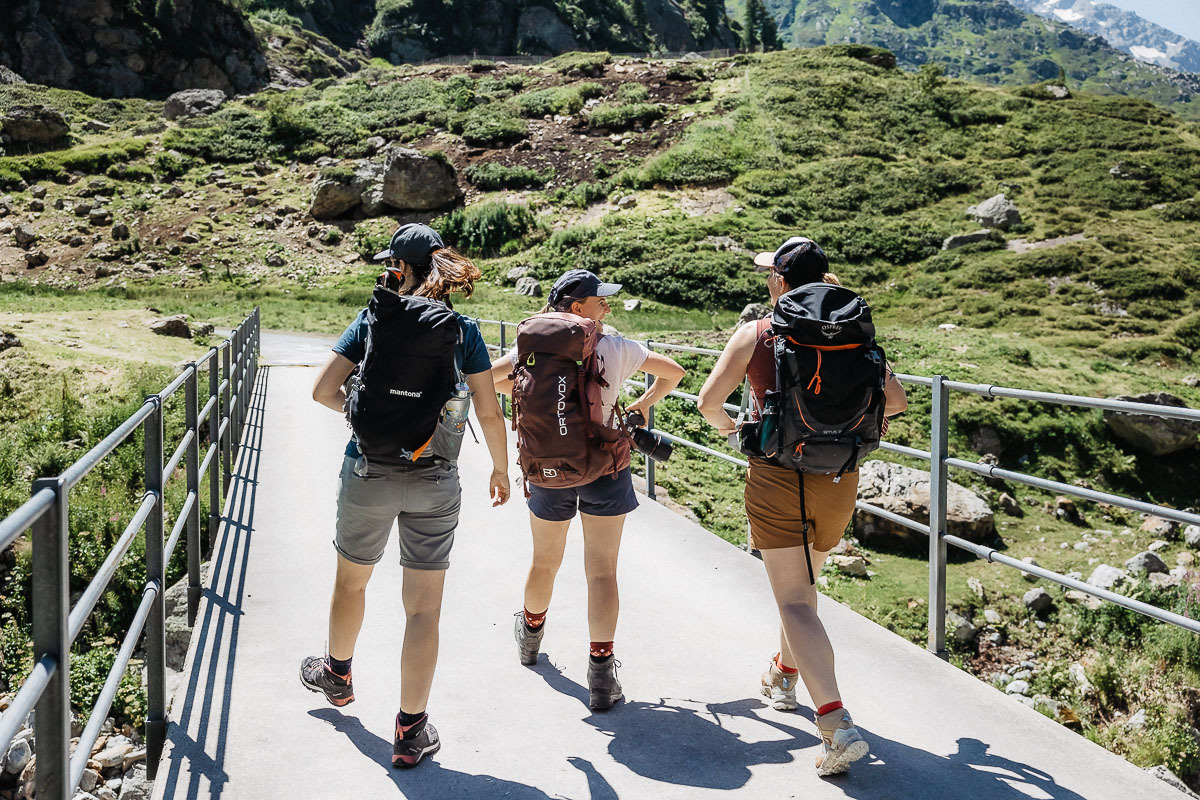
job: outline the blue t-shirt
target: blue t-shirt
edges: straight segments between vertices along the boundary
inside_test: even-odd
[[[464,374],[471,375],[489,371],[491,367],[489,355],[484,341],[477,325],[473,320],[455,312],[462,334],[461,341],[456,347],[456,355]],[[368,327],[365,308],[347,328],[332,349],[355,364],[359,364],[365,356]],[[361,455],[355,439],[351,438],[345,450],[347,456],[357,458]]]

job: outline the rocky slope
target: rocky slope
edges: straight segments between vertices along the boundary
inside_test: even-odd
[[[1143,18],[1136,13],[1094,0],[1009,0],[1017,7],[1046,18],[1053,19],[1102,37],[1115,47],[1128,52],[1138,60],[1181,71],[1200,72],[1200,44]]]

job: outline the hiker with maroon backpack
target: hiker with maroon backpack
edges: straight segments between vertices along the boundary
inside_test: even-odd
[[[619,335],[602,333],[601,322],[610,312],[607,299],[620,290],[621,285],[604,283],[587,270],[570,270],[554,283],[544,310],[519,324],[515,349],[492,364],[497,390],[513,396],[513,421],[532,528],[533,558],[524,589],[524,609],[516,614],[514,632],[522,665],[536,664],[556,574],[561,564],[570,522],[578,512],[582,521],[590,638],[588,678],[590,708],[600,710],[612,707],[622,696],[613,649],[619,607],[616,567],[625,515],[638,506],[630,473],[630,445],[618,399],[624,381],[640,370],[657,378],[652,387],[626,409],[628,417],[646,416],[650,408],[674,389],[685,374],[683,368],[669,358]]]
[[[769,319],[746,323],[734,333],[698,396],[701,414],[749,457],[745,494],[751,545],[760,552],[781,617],[780,649],[761,678],[761,690],[779,710],[796,709],[796,675],[803,680],[811,697],[824,750],[815,763],[821,776],[843,772],[869,750],[842,704],[834,670],[834,653],[818,614],[814,575],[842,536],[856,505],[859,460],[877,447],[888,418],[906,409],[905,391],[890,370],[876,341],[869,308],[859,295],[839,285],[822,250],[811,240],[793,236],[773,253],[759,253],[754,263],[769,269],[767,285],[775,311]],[[727,415],[723,403],[749,377],[754,414],[745,425]]]
[[[302,684],[340,707],[354,701],[350,664],[364,613],[366,585],[394,526],[398,526],[406,620],[400,670],[400,711],[396,718],[392,766],[411,767],[440,748],[440,738],[425,714],[438,653],[438,628],[444,580],[459,514],[461,491],[456,463],[472,403],[494,465],[488,494],[498,506],[510,496],[504,419],[497,402],[486,347],[475,323],[449,308],[451,294],[470,294],[480,273],[473,263],[445,245],[437,233],[423,224],[408,224],[395,231],[388,248],[374,258],[387,261],[368,305],[345,331],[317,376],[313,399],[346,416],[355,435],[347,445],[339,479],[336,536],[337,570],[330,608],[327,655],[305,657],[299,670]]]

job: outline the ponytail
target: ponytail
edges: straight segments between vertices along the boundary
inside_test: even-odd
[[[482,273],[475,264],[452,248],[446,247],[432,251],[426,273],[418,276],[420,282],[418,287],[411,293],[415,296],[426,297],[445,302],[451,295],[461,293],[468,299],[473,292],[475,282],[482,277]]]

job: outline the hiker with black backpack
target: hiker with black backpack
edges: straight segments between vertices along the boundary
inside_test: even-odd
[[[411,224],[400,227],[376,259],[386,262],[368,305],[345,331],[318,375],[313,390],[314,400],[347,416],[354,434],[346,449],[339,479],[336,535],[337,572],[330,606],[327,655],[305,657],[299,670],[303,685],[340,707],[354,701],[350,664],[364,613],[366,586],[376,563],[380,562],[393,525],[398,525],[406,621],[400,670],[400,710],[396,718],[392,766],[411,767],[440,748],[440,738],[425,713],[438,653],[438,628],[445,574],[460,510],[461,491],[456,463],[472,403],[494,465],[488,490],[494,506],[506,503],[510,492],[504,419],[497,401],[486,346],[474,321],[451,310],[448,298],[459,292],[469,297],[481,273],[470,261],[445,245],[437,233],[425,225]]]
[[[610,312],[607,299],[621,289],[621,285],[605,283],[592,273],[581,269],[568,271],[555,282],[542,311],[518,325],[516,348],[493,363],[493,375],[498,391],[513,396],[513,425],[530,516],[534,552],[524,589],[524,608],[516,614],[514,629],[520,663],[529,666],[537,662],[556,575],[561,564],[570,522],[578,512],[582,522],[590,639],[588,671],[589,706],[596,711],[611,708],[622,696],[613,651],[619,604],[616,569],[625,515],[638,506],[630,472],[630,424],[642,426],[650,408],[673,390],[684,376],[684,369],[668,357],[620,335],[602,333],[601,322]],[[639,370],[656,377],[654,384],[621,414],[618,400],[623,383]]]
[[[780,649],[761,678],[761,691],[779,711],[796,709],[796,675],[803,680],[811,697],[824,750],[815,760],[819,775],[840,774],[869,750],[843,706],[835,675],[833,647],[817,614],[815,574],[840,540],[853,514],[857,493],[859,460],[877,447],[890,417],[906,409],[905,394],[875,341],[869,308],[860,296],[840,285],[819,245],[806,238],[791,237],[773,253],[759,253],[754,264],[768,269],[767,285],[775,311],[769,318],[744,324],[734,333],[700,392],[699,409],[708,421],[749,457],[745,494],[751,546],[760,552],[781,617]],[[723,404],[748,376],[754,413],[745,425],[730,417]]]

